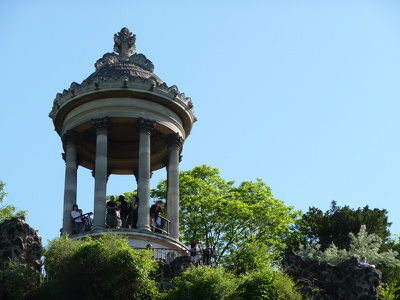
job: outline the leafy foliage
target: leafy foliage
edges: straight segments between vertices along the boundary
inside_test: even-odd
[[[214,253],[221,255],[233,252],[242,243],[255,240],[261,240],[270,245],[269,250],[275,253],[279,253],[287,246],[287,242],[295,234],[291,228],[301,213],[286,205],[280,200],[274,198],[271,189],[259,178],[256,182],[244,181],[238,186],[234,187],[234,181],[227,181],[221,178],[219,170],[206,165],[202,165],[180,173],[180,229],[183,240],[188,244],[198,238],[210,243],[213,247]],[[152,190],[152,197],[158,199],[166,199],[166,181],[162,180],[158,185],[156,190]]]
[[[280,270],[273,266],[274,264],[267,245],[261,242],[253,242],[242,245],[242,247],[233,253],[231,257],[232,261],[232,265],[230,269],[239,275],[240,282],[237,293],[240,299],[246,300],[249,299],[283,299],[287,300],[294,299],[302,299],[300,294],[296,289],[293,281]]]
[[[238,279],[231,273],[220,267],[215,269],[204,266],[198,266],[197,268],[187,269],[182,276],[175,279],[175,288],[169,291],[165,299],[172,300],[178,299],[195,300],[211,299],[215,300],[232,299],[236,299],[236,290],[238,283]]]
[[[370,261],[377,265],[384,265],[393,267],[400,266],[400,260],[396,258],[398,256],[398,252],[390,250],[383,252],[379,252],[383,240],[377,234],[368,234],[366,230],[366,226],[362,225],[357,236],[352,233],[349,233],[350,245],[349,250],[343,249],[339,249],[333,242],[327,249],[322,250],[321,246],[313,241],[305,246],[301,246],[298,254],[307,259],[327,262],[335,265],[346,260],[353,256],[360,258],[365,255]]]
[[[259,270],[272,270],[271,265],[273,264],[268,246],[264,243],[260,242],[252,242],[250,243],[244,243],[234,252],[230,256],[232,264],[229,268],[233,270],[235,273],[240,274],[247,273]]]
[[[302,215],[300,230],[305,237],[307,242],[314,242],[320,244],[322,250],[328,248],[332,243],[342,249],[348,249],[350,245],[350,238],[349,233],[357,233],[361,225],[365,225],[368,232],[376,234],[385,242],[390,235],[388,228],[392,223],[388,223],[387,210],[383,209],[376,209],[371,210],[368,206],[355,210],[351,209],[347,206],[341,207],[337,206],[336,201],[332,201],[330,209],[324,213],[319,209],[314,207],[310,207],[308,212]]]
[[[382,286],[381,286],[379,291],[381,300],[395,300],[399,299],[400,285],[399,286],[398,282],[392,282],[394,283],[385,284]]]
[[[46,286],[46,293],[49,298],[66,299],[89,299],[93,298],[102,299],[156,299],[159,295],[155,283],[152,279],[152,273],[156,269],[155,261],[151,258],[153,253],[146,251],[137,251],[129,247],[127,240],[114,235],[107,234],[96,240],[71,240],[67,237],[61,237],[55,240],[51,241],[45,254],[45,263],[48,279]]]
[[[37,271],[27,266],[22,265],[14,262],[10,262],[5,270],[0,270],[0,275],[2,285],[1,289],[2,299],[32,299],[38,295],[40,288],[40,282],[41,274]]]
[[[7,194],[5,191],[5,184],[4,182],[0,180],[0,223],[13,217],[26,217],[26,211],[17,211],[16,207],[12,205],[3,205],[3,203],[6,198]]]
[[[297,290],[293,281],[280,270],[272,271],[263,270],[261,271],[256,271],[242,275],[240,284],[238,287],[238,293],[239,299],[248,300],[268,299],[297,300],[301,300],[302,296]]]

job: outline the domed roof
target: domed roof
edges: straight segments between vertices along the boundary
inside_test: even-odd
[[[111,53],[107,53],[95,63],[96,71],[89,76],[86,80],[89,81],[93,80],[95,77],[99,77],[103,79],[109,77],[117,78],[125,75],[129,77],[137,77],[145,79],[154,78],[157,84],[162,84],[163,82],[160,78],[153,73],[154,69],[153,63],[147,59],[145,55],[135,53],[136,49],[135,44],[136,36],[127,29],[129,28],[123,27],[119,33],[114,35],[114,51],[119,54]]]

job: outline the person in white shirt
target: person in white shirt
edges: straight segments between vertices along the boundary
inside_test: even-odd
[[[83,232],[84,226],[82,212],[82,210],[79,210],[77,203],[76,205],[75,203],[72,207],[71,215],[74,226],[74,233],[77,234]]]
[[[361,259],[360,265],[363,267],[368,267],[375,268],[375,265],[369,264],[367,262],[367,258],[363,256]]]

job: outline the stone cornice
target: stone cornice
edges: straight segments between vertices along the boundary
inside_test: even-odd
[[[197,119],[194,115],[193,103],[190,97],[186,97],[184,93],[180,93],[176,85],[169,87],[164,83],[161,84],[157,83],[157,79],[154,76],[147,79],[137,76],[130,76],[126,74],[119,77],[107,77],[105,78],[98,76],[92,78],[84,81],[80,84],[72,82],[69,89],[57,94],[53,102],[52,110],[49,114],[49,117],[53,119],[56,117],[58,111],[66,104],[82,96],[103,91],[105,92],[109,91],[122,90],[120,89],[144,92],[151,94],[158,95],[171,101],[183,107],[185,111],[192,115],[194,123]]]

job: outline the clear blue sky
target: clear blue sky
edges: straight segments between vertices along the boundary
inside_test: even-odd
[[[324,1],[166,1],[0,1],[0,54],[1,62],[0,85],[1,116],[0,121],[0,179],[6,183],[7,203],[28,211],[28,223],[38,230],[44,241],[57,237],[62,223],[63,193],[65,165],[61,157],[62,144],[48,115],[56,94],[68,88],[73,81],[80,83],[94,71],[94,63],[106,53],[113,51],[113,35],[126,25],[136,36],[137,52],[145,55],[155,64],[155,73],[170,86],[175,85],[193,100],[198,121],[184,146],[181,170],[187,170],[204,163],[219,169],[223,178],[240,182],[260,178],[272,188],[275,197],[305,212],[311,205],[327,211],[333,199],[341,206],[388,209],[392,234],[400,234],[399,210],[400,152],[400,2],[396,0]],[[78,204],[86,212],[93,210],[94,181],[89,170],[79,168]],[[107,194],[118,194],[136,189],[134,176],[110,176]],[[166,176],[165,169],[154,173],[151,185],[155,187],[158,181]]]

